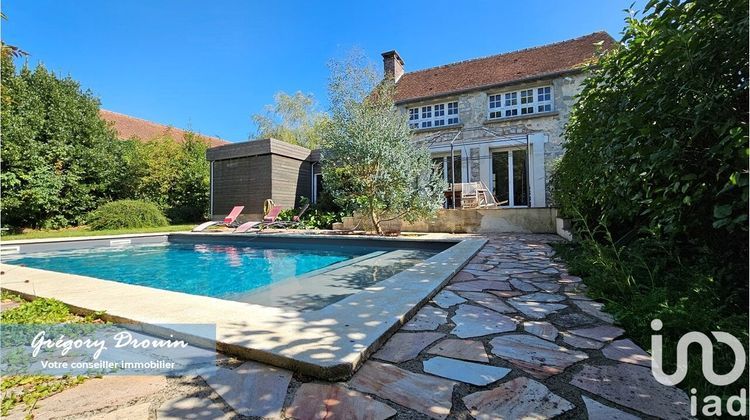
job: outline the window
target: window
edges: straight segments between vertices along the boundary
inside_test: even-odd
[[[488,97],[489,119],[495,119],[511,117],[521,115],[527,115],[552,111],[552,91],[551,86],[542,87],[495,94]]]
[[[521,114],[524,115],[528,114],[532,114],[534,111],[533,103],[534,101],[533,94],[534,96],[534,89],[528,89],[520,91]]]
[[[458,101],[445,103],[412,108],[408,108],[409,124],[410,129],[440,127],[459,124]]]
[[[459,120],[458,115],[458,102],[451,102],[447,104],[448,106],[448,115],[449,117],[447,123],[448,125],[457,124],[458,124]]]
[[[538,97],[537,99],[538,105],[538,112],[547,112],[551,111],[552,106],[551,101],[551,87],[543,87],[537,89],[537,93]]]
[[[419,109],[417,108],[412,108],[408,110],[409,116],[409,127],[413,129],[420,127],[418,122],[419,118]]]
[[[489,105],[490,111],[489,118],[498,118],[502,117],[502,111],[499,110],[502,108],[502,95],[498,94],[499,95],[493,95],[489,96]]]

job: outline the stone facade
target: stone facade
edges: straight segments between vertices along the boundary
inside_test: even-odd
[[[463,156],[462,169],[462,182],[482,181],[492,189],[491,155],[499,151],[529,148],[531,207],[545,207],[551,204],[549,181],[554,162],[563,154],[563,132],[576,97],[580,91],[585,74],[579,71],[550,79],[542,79],[527,83],[520,83],[492,89],[478,90],[419,101],[400,103],[399,107],[406,113],[411,108],[457,101],[459,109],[459,124],[437,128],[413,130],[415,141],[425,144],[436,156],[450,154],[450,141],[454,139],[454,154]],[[553,106],[551,112],[494,119],[489,119],[489,95],[544,86],[552,86]]]

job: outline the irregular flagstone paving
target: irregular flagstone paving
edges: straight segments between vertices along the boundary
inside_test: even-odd
[[[650,372],[650,355],[622,335],[627,334],[615,326],[601,304],[585,296],[586,286],[557,260],[549,243],[560,239],[553,235],[488,235],[488,244],[439,292],[383,344],[347,383],[332,383],[295,375],[285,370],[253,362],[242,363],[224,356],[221,368],[201,374],[206,380],[193,379],[196,389],[172,388],[177,381],[189,382],[189,378],[109,377],[92,380],[37,402],[36,418],[76,417],[105,418],[207,418],[236,418],[238,414],[251,417],[320,419],[451,418],[503,419],[564,417],[614,420],[639,418],[633,415],[677,418],[686,415],[688,399],[683,391],[656,383]],[[8,418],[24,418],[26,413],[16,406]]]
[[[578,336],[596,340],[598,341],[607,342],[611,341],[623,334],[624,330],[620,328],[609,325],[601,326],[579,329],[570,330],[569,332]]]
[[[584,326],[589,325],[593,323],[599,322],[597,319],[581,313],[569,313],[567,314],[558,315],[551,320],[551,322],[559,327],[566,328],[575,328]]]
[[[520,377],[508,382],[504,383],[489,391],[482,391],[469,395],[462,399],[472,416],[477,419],[539,419],[550,418],[575,408],[570,402],[553,393],[543,384],[528,378]]]
[[[188,420],[209,419],[230,419],[231,417],[222,410],[222,405],[205,398],[189,397],[180,397],[167,401],[158,408],[157,413],[157,419],[162,420],[180,420],[184,419]],[[134,419],[140,417],[122,417],[124,418]],[[140,418],[146,419],[148,416]]]
[[[482,386],[498,381],[507,375],[512,370],[507,368],[491,366],[490,365],[464,361],[439,356],[424,361],[423,365],[425,372],[446,378],[475,385]]]
[[[599,349],[605,346],[603,342],[575,335],[568,332],[562,332],[563,342],[568,345],[574,347],[582,349]]]
[[[621,362],[639,365],[651,368],[651,356],[629,339],[615,341],[603,348],[602,353],[606,358]]]
[[[571,365],[589,358],[586,353],[569,349],[531,335],[513,334],[515,335],[505,335],[494,338],[490,342],[492,353],[517,366],[536,378],[543,379],[558,374]]]
[[[562,301],[567,298],[564,296],[541,292],[537,293],[533,293],[517,297],[516,300],[538,302],[553,303]]]
[[[450,333],[456,336],[462,338],[476,337],[505,332],[514,331],[516,328],[516,321],[509,317],[488,309],[463,303],[456,311],[455,315],[450,319],[456,326]]]
[[[461,296],[475,303],[492,310],[503,314],[515,312],[517,311],[509,306],[496,296],[492,294],[481,292],[458,292]]]
[[[554,303],[532,302],[520,301],[518,297],[507,300],[511,306],[517,309],[529,318],[536,319],[544,319],[549,315],[563,309],[567,308],[567,305]]]
[[[439,308],[430,305],[426,305],[421,309],[419,310],[411,320],[402,327],[402,330],[409,331],[435,330],[442,324],[446,323],[448,314],[447,312]]]
[[[483,280],[474,280],[465,282],[455,283],[448,286],[446,288],[453,291],[474,292],[480,292],[484,290],[511,290],[509,283],[503,281]]]
[[[524,331],[546,340],[553,341],[555,340],[559,333],[558,329],[554,327],[551,323],[542,321],[527,321],[523,323]]]
[[[214,389],[222,398],[229,405],[240,414],[248,416],[269,417],[276,418],[280,416],[281,411],[292,375],[289,371],[252,361],[247,361],[234,370],[218,367],[201,374],[210,387]]]
[[[453,358],[486,363],[490,361],[486,351],[484,345],[481,341],[454,339],[446,339],[439,342],[425,352],[429,354],[439,355]]]
[[[633,415],[611,407],[607,406],[585,396],[582,396],[588,414],[589,420],[639,420],[639,417]]]
[[[337,384],[305,383],[298,389],[290,406],[286,411],[287,417],[302,419],[361,419],[384,420],[397,414],[396,410],[387,405],[376,400],[369,396]]]
[[[455,305],[466,302],[466,300],[457,294],[453,292],[447,290],[443,290],[436,295],[433,299],[433,302],[438,306],[444,309],[447,309]]]
[[[604,305],[602,303],[586,300],[570,300],[575,305],[582,311],[587,314],[597,318],[605,322],[609,323],[613,323],[614,321],[613,317],[609,314],[602,311]]]
[[[522,280],[516,279],[512,279],[508,282],[516,289],[525,292],[534,292],[539,290],[537,287],[529,283]]]
[[[663,385],[657,382],[648,368],[629,364],[621,364],[606,366],[584,366],[583,370],[575,375],[570,383],[578,387],[608,400],[653,416],[665,419],[680,419],[689,417],[689,400],[687,395],[680,389]]]
[[[380,397],[394,402],[436,419],[443,419],[449,415],[452,405],[452,395],[455,382],[441,378],[415,373],[387,364],[371,361],[367,361],[348,383],[351,387],[365,393],[371,393]]]
[[[383,360],[398,363],[415,358],[423,349],[439,339],[444,337],[444,334],[433,332],[404,332],[394,334],[389,340],[373,357]]]

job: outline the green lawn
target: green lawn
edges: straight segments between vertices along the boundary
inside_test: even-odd
[[[2,240],[16,240],[31,239],[54,238],[69,237],[92,236],[106,235],[127,234],[162,232],[169,232],[190,230],[197,224],[186,224],[182,225],[174,225],[161,227],[145,228],[134,228],[110,230],[101,230],[97,231],[91,230],[86,227],[71,228],[58,230],[35,230],[26,232],[19,234],[2,234]]]

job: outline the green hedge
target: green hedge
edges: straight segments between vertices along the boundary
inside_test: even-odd
[[[650,1],[642,18],[629,17],[621,47],[607,54],[591,70],[565,129],[565,154],[558,163],[553,177],[554,197],[563,215],[573,218],[577,243],[561,251],[572,269],[583,276],[595,296],[607,302],[607,307],[642,346],[649,347],[650,319],[661,318],[664,322],[665,355],[674,355],[677,339],[689,331],[729,331],[747,344],[748,292],[748,0],[718,0],[714,1]],[[726,394],[748,383],[713,389],[700,376],[700,366],[691,366],[691,374],[681,386],[698,388],[702,393]],[[717,371],[726,372],[731,360],[716,356]],[[691,360],[700,361],[699,355],[693,354]]]
[[[169,224],[168,220],[155,204],[146,201],[132,200],[121,200],[108,203],[101,206],[90,214],[87,219],[87,223],[92,230],[99,230],[129,228],[156,227],[165,226]]]

